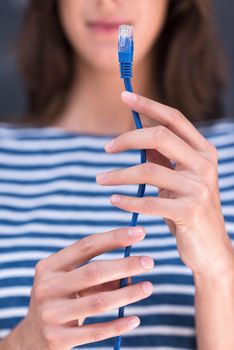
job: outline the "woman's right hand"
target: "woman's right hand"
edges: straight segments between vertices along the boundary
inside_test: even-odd
[[[135,231],[133,227],[128,227],[88,236],[38,262],[36,266],[34,281],[28,313],[9,336],[9,344],[19,345],[19,349],[30,350],[69,350],[73,347],[102,340],[120,335],[138,326],[130,321],[140,321],[138,317],[132,316],[122,318],[107,322],[83,325],[83,321],[87,317],[95,315],[133,303],[145,298],[152,294],[153,288],[152,284],[147,281],[128,285],[119,289],[119,280],[143,273],[152,269],[154,265],[153,259],[147,256],[133,256],[112,260],[100,260],[88,262],[92,258],[108,251],[131,245],[143,239],[145,235],[144,228],[136,235],[131,235],[127,233]]]

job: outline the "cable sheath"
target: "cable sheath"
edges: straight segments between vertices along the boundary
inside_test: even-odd
[[[135,111],[132,110],[132,113],[137,130],[138,129],[142,128],[141,120],[140,119],[139,114]],[[133,92],[133,90],[130,78],[124,78],[124,83],[126,91]],[[121,345],[122,337],[123,336],[117,336],[115,339],[114,350],[119,350]],[[145,192],[145,184],[140,184],[138,188],[137,197],[143,197]],[[134,212],[132,215],[130,226],[136,226],[139,213]],[[146,151],[144,150],[140,150],[140,163],[145,163],[146,161]],[[126,257],[130,256],[132,246],[127,246],[125,249],[124,257]],[[128,282],[128,278],[124,278],[120,280],[120,288],[122,288],[126,286]],[[124,316],[124,314],[125,306],[123,306],[119,308],[118,318],[120,318]]]

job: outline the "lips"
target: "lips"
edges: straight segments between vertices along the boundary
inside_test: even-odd
[[[120,25],[127,23],[130,24],[129,22],[123,21],[115,21],[111,22],[101,21],[92,21],[88,22],[87,23],[88,27],[96,31],[101,31],[106,32],[118,30]]]

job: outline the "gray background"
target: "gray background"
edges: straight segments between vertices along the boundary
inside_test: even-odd
[[[15,62],[14,45],[17,34],[20,24],[22,13],[27,0],[0,0],[0,120],[5,121],[19,118],[26,108],[26,102],[24,94],[23,84],[19,76]],[[217,19],[218,30],[229,61],[229,69],[230,75],[229,84],[224,96],[225,112],[225,116],[234,119],[234,51],[233,28],[234,2],[230,0],[215,0],[214,2],[215,12]]]

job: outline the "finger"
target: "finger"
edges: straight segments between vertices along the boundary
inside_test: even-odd
[[[154,260],[147,256],[133,256],[124,258],[105,261],[93,261],[87,264],[62,275],[61,277],[59,285],[56,278],[50,280],[50,284],[47,285],[47,288],[54,290],[57,296],[64,296],[72,294],[99,284],[105,283],[111,281],[145,273],[150,270],[154,267]],[[149,265],[144,265],[146,261]]]
[[[144,238],[145,234],[145,229],[141,226],[136,227],[129,227],[117,229],[110,231],[93,235],[86,236],[86,237],[59,251],[49,256],[46,260],[45,264],[49,270],[58,270],[69,271],[86,262],[94,257],[115,249],[131,245]],[[132,236],[130,232],[136,232],[137,234],[137,229],[140,230],[138,235]]]
[[[158,151],[169,159],[174,161],[179,164],[184,168],[192,170],[197,169],[201,162],[202,156],[184,141],[168,129],[163,126],[158,126],[150,128],[133,130],[124,133],[115,138],[111,143],[109,141],[105,146],[105,150],[112,153],[125,151],[129,149],[157,149]],[[111,144],[111,148],[109,148],[109,144]]]
[[[140,321],[139,317],[133,316],[129,317],[123,317],[112,321],[100,323],[86,325],[79,327],[67,328],[62,330],[62,333],[60,333],[60,338],[66,339],[65,346],[72,347],[81,345],[95,342],[114,337],[125,333],[138,326]],[[137,319],[138,323],[133,326],[129,321]]]
[[[78,293],[76,293],[76,297],[82,297],[92,295],[94,295],[100,292],[116,290],[120,288],[120,280],[116,280],[118,281],[112,281],[108,282],[95,286],[88,288],[85,290],[81,291]],[[82,325],[85,319],[85,317],[80,317],[79,320],[79,325]],[[127,285],[131,285],[132,283],[132,278],[130,277],[128,277],[127,282],[128,280]],[[77,318],[75,321],[71,321],[71,325],[77,325]]]
[[[174,166],[172,162],[166,157],[156,150],[146,150],[146,152],[147,160],[152,163],[155,163],[161,165],[170,169],[174,169]]]
[[[193,125],[181,112],[173,108],[134,93],[129,93],[125,94],[125,92],[121,94],[122,101],[126,103],[129,107],[137,112],[142,113],[148,117],[156,121],[176,134],[192,147],[196,150],[200,152],[205,152],[209,143],[206,139]],[[130,100],[127,98],[127,94],[128,96],[132,96],[136,99]]]
[[[146,184],[170,190],[181,194],[185,194],[191,186],[191,179],[184,176],[180,173],[174,170],[169,169],[159,165],[147,162],[143,164],[138,165],[127,168],[110,171],[106,173],[99,174],[97,177],[97,182],[102,185],[111,185],[134,184]],[[180,184],[183,183],[183,186]]]
[[[121,195],[117,195],[118,201],[115,201],[115,194],[110,199],[112,204],[126,211],[158,216],[170,219],[173,221],[177,220],[181,211],[180,205],[178,200],[174,199],[161,198],[157,197],[151,197],[149,196],[141,198],[126,196]]]
[[[100,284],[100,285],[93,286],[84,290],[83,290],[78,293],[81,297],[84,296],[93,295],[99,293],[97,292],[101,292],[115,290],[119,288],[120,288],[120,281],[119,279],[115,281],[112,281]],[[132,278],[130,277],[128,277],[128,281],[127,283],[128,285],[132,284]]]
[[[99,292],[99,293],[77,299],[68,299],[61,301],[56,301],[44,310],[47,313],[43,315],[48,317],[44,320],[48,323],[55,324],[53,323],[61,324],[65,324],[74,320],[87,318],[87,317],[96,315],[101,314],[108,311],[114,310],[120,307],[128,305],[143,299],[151,295],[153,291],[153,287],[152,283],[148,281],[144,281],[133,285],[131,285],[112,291]]]
[[[166,157],[162,154],[156,150],[146,150],[146,154],[147,158],[148,161],[154,163],[161,165],[170,169],[174,169],[174,166],[172,162]],[[142,123],[143,128],[147,128],[151,126],[154,126],[159,123],[151,121],[151,123],[152,124],[148,125]]]

